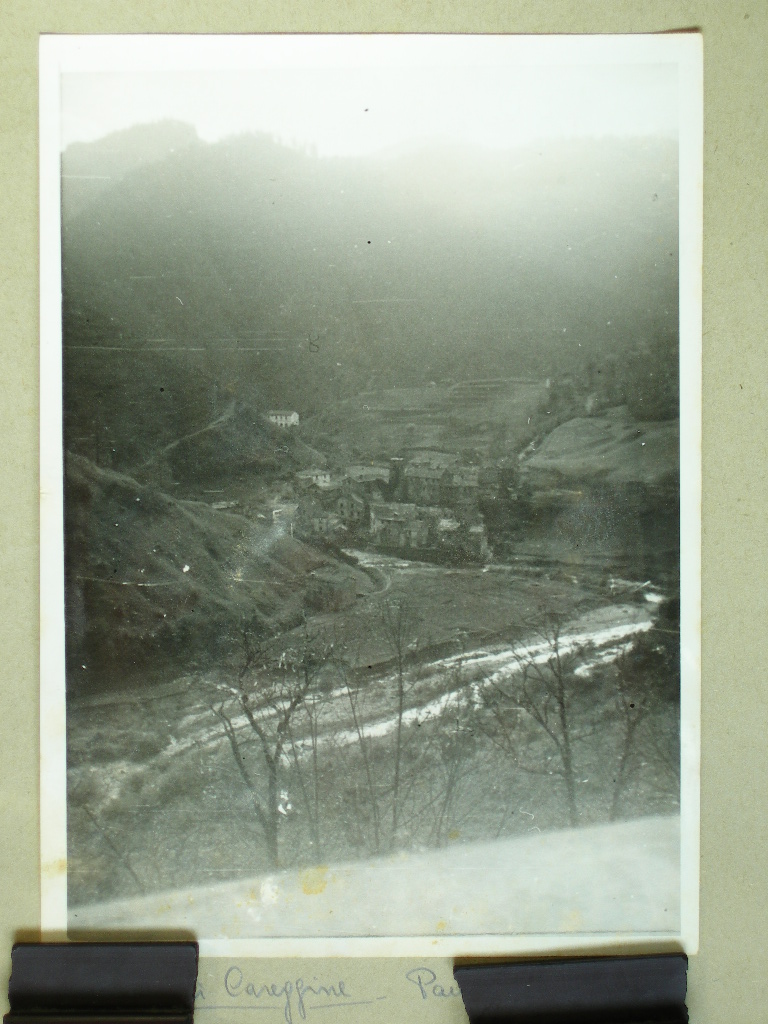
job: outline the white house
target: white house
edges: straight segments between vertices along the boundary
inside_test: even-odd
[[[273,410],[267,412],[268,419],[272,424],[282,428],[288,428],[299,425],[299,414],[295,411]]]
[[[314,468],[300,471],[296,474],[296,478],[299,483],[307,485],[312,484],[321,489],[327,489],[331,487],[331,475],[328,470],[320,468]]]

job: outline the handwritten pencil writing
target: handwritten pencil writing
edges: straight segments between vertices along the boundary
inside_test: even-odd
[[[282,1007],[286,1024],[294,1024],[295,1013],[301,1021],[307,1018],[307,997],[318,997],[328,1000],[327,1006],[341,1005],[352,996],[346,990],[346,981],[340,980],[334,984],[320,984],[315,977],[312,984],[306,983],[302,978],[275,983],[256,983],[246,980],[241,969],[232,965],[225,974],[224,987],[226,992],[233,1000],[241,999],[245,1002],[252,1000],[278,1001]]]
[[[437,977],[434,971],[425,967],[418,967],[408,971],[405,976],[418,990],[423,1001],[432,998],[460,998],[459,989],[452,986],[448,988],[437,982]]]

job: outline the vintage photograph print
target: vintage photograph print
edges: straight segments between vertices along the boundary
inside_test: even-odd
[[[695,949],[697,884],[698,634],[701,55],[697,36],[673,37],[161,37],[43,39],[41,68],[43,295],[43,918],[74,935],[171,929],[263,952],[507,952],[665,939]]]

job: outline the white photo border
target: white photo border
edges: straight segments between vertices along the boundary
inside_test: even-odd
[[[697,953],[699,925],[699,809],[701,630],[701,339],[703,222],[703,62],[701,37],[697,32],[653,35],[533,36],[434,35],[104,36],[40,36],[40,629],[40,734],[41,918],[43,939],[67,938],[66,731],[63,512],[61,210],[60,169],[61,112],[60,75],[68,72],[242,69],[336,64],[341,51],[346,62],[357,58],[361,64],[401,62],[410,67],[428,60],[450,65],[515,59],[521,63],[618,64],[667,62],[677,64],[679,79],[680,504],[681,610],[681,933],[469,935],[350,938],[272,938],[228,940],[199,939],[204,956],[437,956],[568,953],[677,947],[689,954]]]

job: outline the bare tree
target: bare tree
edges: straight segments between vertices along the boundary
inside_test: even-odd
[[[392,794],[392,815],[391,840],[393,846],[396,840],[400,807],[399,800],[400,796],[403,728],[403,720],[405,700],[405,666],[408,653],[417,643],[415,635],[417,620],[408,602],[402,598],[397,600],[385,600],[382,606],[381,613],[382,626],[384,637],[394,656],[397,676],[397,712]]]
[[[373,828],[373,853],[378,854],[381,846],[379,802],[378,800],[378,789],[374,780],[369,749],[371,740],[366,736],[364,724],[359,707],[360,691],[355,688],[350,678],[349,669],[345,661],[337,660],[337,666],[342,678],[346,690],[365,774],[368,801],[370,806]]]
[[[594,723],[584,724],[575,709],[576,676],[575,670],[588,649],[563,636],[561,617],[549,612],[543,613],[532,640],[515,647],[515,671],[505,684],[494,682],[486,696],[486,705],[492,714],[492,728],[486,731],[492,740],[514,759],[520,769],[531,774],[558,775],[563,782],[569,824],[573,827],[578,823],[577,788],[575,745],[595,731]],[[547,738],[554,748],[555,766],[548,756],[545,762],[532,763],[521,755],[522,739],[521,720],[523,715],[527,716]]]
[[[680,781],[679,708],[679,667],[675,659],[677,652],[675,644],[666,645],[665,630],[655,627],[652,631],[636,639],[619,654],[615,664],[615,707],[621,730],[621,739],[610,813],[611,820],[616,820],[620,814],[623,798],[631,782],[643,769],[650,768],[657,789],[679,797]]]
[[[648,713],[648,704],[640,701],[636,685],[633,679],[627,650],[622,650],[617,658],[615,665],[615,709],[620,724],[621,734],[618,756],[618,762],[614,778],[613,791],[609,816],[611,821],[616,820],[619,815],[622,797],[630,778],[635,757],[638,730]]]
[[[303,801],[309,821],[312,838],[316,854],[320,855],[322,848],[320,821],[319,720],[321,711],[326,701],[326,695],[315,691],[308,693],[300,709],[303,713],[299,719],[294,715],[294,720],[289,726],[289,733],[291,754]],[[311,764],[308,773],[304,766],[304,755],[308,745]],[[307,734],[305,739],[295,737],[293,724]]]
[[[109,826],[106,815],[94,813],[82,797],[79,791],[82,787],[78,786],[68,794],[70,822],[70,830],[73,826],[73,820],[76,813],[80,812],[85,816],[109,852],[109,859],[128,874],[141,895],[146,892],[146,886],[134,869],[131,859],[131,851],[125,848],[125,835],[120,840]]]
[[[219,698],[208,706],[222,726],[241,776],[251,796],[255,813],[263,833],[268,860],[273,869],[279,867],[279,828],[281,816],[279,772],[286,745],[291,742],[291,725],[298,708],[304,705],[319,671],[330,655],[329,649],[320,637],[311,635],[306,626],[298,643],[282,652],[276,663],[268,657],[260,642],[260,632],[254,620],[241,629],[243,657],[234,685],[222,684],[217,687]],[[257,739],[266,776],[266,788],[258,773],[249,766],[242,726],[246,726]],[[246,720],[241,724],[238,720],[241,716]]]
[[[447,709],[436,722],[437,732],[437,756],[435,760],[435,766],[438,773],[439,795],[435,808],[435,820],[432,836],[434,843],[439,846],[445,842],[445,831],[454,813],[462,784],[466,777],[465,768],[475,749],[475,739],[466,702],[462,701],[457,706]]]

